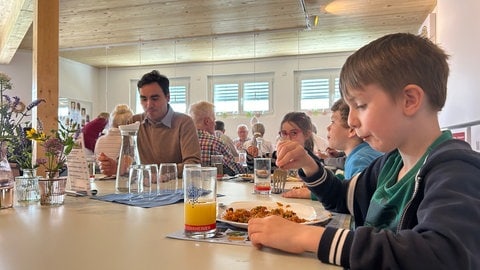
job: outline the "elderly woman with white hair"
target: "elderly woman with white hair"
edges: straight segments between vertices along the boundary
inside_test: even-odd
[[[265,133],[265,127],[262,123],[258,122],[254,124],[253,124],[251,128],[252,133],[253,137],[252,139],[245,142],[243,146],[245,150],[246,148],[248,153],[249,154],[254,157],[258,155],[258,151],[260,152],[262,156],[270,156],[274,151],[273,143],[263,138]],[[260,145],[261,149],[257,148],[260,141]]]

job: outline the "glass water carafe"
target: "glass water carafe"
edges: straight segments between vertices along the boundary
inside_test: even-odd
[[[128,125],[123,125],[119,126],[120,132],[122,137],[122,141],[117,167],[116,182],[115,187],[117,192],[124,193],[129,191],[129,168],[133,165],[141,164],[137,144],[137,135],[140,123],[136,121],[136,123]]]
[[[13,199],[14,183],[14,179],[12,171],[7,158],[7,141],[0,141],[0,209],[13,207]]]

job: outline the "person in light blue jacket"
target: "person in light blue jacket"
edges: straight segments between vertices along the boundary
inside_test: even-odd
[[[344,179],[350,179],[355,175],[361,172],[377,158],[383,154],[373,149],[356,134],[355,129],[350,127],[348,124],[348,120],[349,108],[343,99],[340,99],[335,102],[331,108],[332,113],[331,118],[331,122],[327,129],[327,138],[330,149],[331,148],[344,151],[346,156],[344,167]]]
[[[368,166],[377,158],[383,154],[371,148],[369,144],[365,142],[356,134],[355,129],[349,127],[348,122],[349,107],[348,106],[343,99],[339,99],[331,106],[331,122],[327,128],[327,137],[329,148],[343,151],[345,154],[343,174],[340,170],[335,170],[337,176],[348,180],[365,169]],[[307,187],[302,187],[289,190],[282,194],[283,197],[294,198],[310,198],[316,201],[316,197],[311,193]],[[333,158],[325,158],[324,162],[327,167]]]

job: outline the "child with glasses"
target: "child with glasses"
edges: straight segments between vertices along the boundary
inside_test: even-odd
[[[281,122],[281,127],[279,133],[280,140],[291,140],[297,142],[304,147],[307,151],[313,152],[314,144],[313,135],[313,126],[311,120],[309,116],[302,112],[290,112],[285,115]]]
[[[312,154],[313,154],[314,143],[313,138],[312,123],[310,117],[303,112],[290,112],[285,115],[281,122],[279,134],[277,141],[290,140],[296,142],[303,147],[307,151]],[[272,170],[278,167],[275,165],[276,157],[276,151],[274,151],[272,155]],[[249,157],[247,163],[249,167],[253,168],[253,159]],[[321,159],[317,158],[319,161]]]
[[[291,222],[275,216],[250,220],[248,226],[249,237],[255,247],[267,246],[294,253],[314,252],[320,261],[354,269],[480,269],[480,235],[478,231],[480,220],[480,154],[472,150],[468,142],[452,139],[451,131],[441,131],[437,115],[445,104],[449,69],[445,52],[427,39],[411,34],[400,33],[384,36],[363,47],[349,57],[343,67],[340,76],[340,87],[342,95],[350,108],[348,123],[362,139],[370,144],[376,150],[387,153],[349,181],[339,180],[301,146],[290,141],[280,142],[277,151],[277,166],[285,168],[299,168],[301,178],[327,209],[351,214],[355,221],[355,230],[331,227],[308,226]]]
[[[348,120],[349,108],[343,99],[338,99],[331,107],[331,121],[327,128],[327,138],[329,147],[344,151],[347,158],[343,159],[344,165],[344,169],[343,174],[336,175],[342,179],[350,179],[355,175],[361,172],[377,158],[383,154],[373,149],[357,135],[354,129],[348,125]],[[283,197],[294,198],[308,198],[317,199],[306,186],[300,188],[292,189],[282,194]],[[329,159],[325,159],[323,164],[328,165]]]

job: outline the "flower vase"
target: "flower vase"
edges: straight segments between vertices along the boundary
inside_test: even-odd
[[[12,171],[9,163],[7,157],[7,141],[0,141],[0,209],[10,208],[13,207],[13,199],[14,183],[14,179]]]
[[[36,203],[40,200],[39,181],[38,183],[39,177],[36,176],[36,169],[22,169],[24,175],[15,177],[15,197],[19,205],[27,205],[32,203]]]
[[[40,204],[46,206],[63,205],[66,192],[66,187],[67,177],[59,177],[57,172],[56,174],[51,172],[47,172],[47,178],[39,178],[40,200]]]

